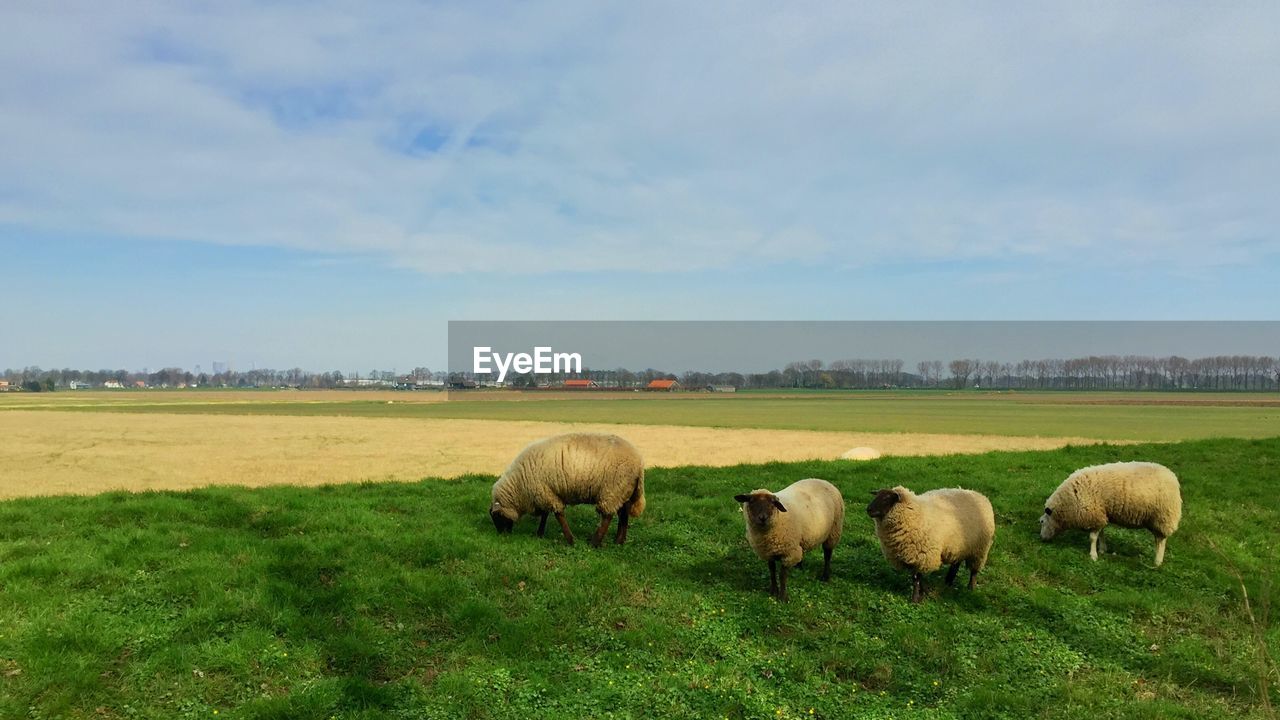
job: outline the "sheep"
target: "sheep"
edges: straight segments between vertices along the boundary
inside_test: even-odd
[[[750,493],[736,495],[734,499],[743,505],[747,540],[757,555],[768,563],[770,574],[770,593],[783,602],[788,602],[787,580],[790,568],[802,562],[804,554],[819,544],[823,547],[824,565],[820,579],[825,582],[830,579],[832,552],[839,540],[843,529],[844,503],[841,493],[835,486],[824,480],[812,478],[798,481],[775,494],[766,489],[758,489]],[[780,562],[782,566],[780,586],[777,567]]]
[[[563,511],[567,505],[593,503],[602,520],[591,540],[593,546],[600,547],[615,513],[620,517],[614,543],[625,544],[630,519],[640,515],[645,509],[643,460],[636,448],[623,438],[611,434],[569,433],[536,441],[521,451],[492,487],[490,516],[499,534],[510,533],[519,516],[535,512],[541,517],[537,535],[544,536],[548,514],[555,514],[568,545],[574,544],[574,538]]]
[[[874,521],[876,533],[884,555],[895,568],[909,570],[913,575],[912,603],[921,603],[924,595],[924,574],[933,572],[945,564],[950,565],[946,578],[946,585],[953,585],[961,562],[969,568],[969,590],[975,589],[977,575],[985,566],[995,533],[994,513],[990,501],[980,492],[958,488],[935,489],[918,495],[904,487],[873,491],[874,498],[865,510]]]
[[[1107,545],[1101,534],[1110,523],[1129,528],[1145,528],[1155,535],[1155,567],[1163,564],[1167,539],[1179,526],[1182,509],[1179,480],[1172,471],[1159,464],[1147,462],[1117,462],[1081,468],[1064,480],[1045,503],[1044,513],[1040,519],[1042,540],[1049,541],[1064,529],[1087,529],[1090,539],[1090,558],[1096,562],[1100,544],[1104,553]]]

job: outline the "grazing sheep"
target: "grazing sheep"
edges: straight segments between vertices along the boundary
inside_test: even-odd
[[[541,518],[537,535],[543,537],[549,513],[555,514],[566,540],[571,546],[575,540],[564,515],[565,506],[575,504],[594,504],[602,520],[591,540],[599,548],[615,513],[620,517],[615,542],[622,545],[625,541],[630,518],[640,515],[645,508],[643,460],[636,448],[623,438],[611,434],[569,433],[534,442],[521,451],[492,488],[491,518],[499,533],[509,533],[521,515],[536,512]]]
[[[1145,528],[1155,535],[1155,566],[1159,567],[1163,562],[1167,538],[1177,530],[1181,518],[1182,504],[1179,481],[1174,473],[1162,465],[1146,462],[1119,462],[1082,468],[1071,474],[1046,501],[1044,513],[1040,519],[1042,540],[1049,541],[1064,529],[1086,529],[1090,534],[1090,559],[1097,561],[1099,545],[1106,549],[1102,533],[1108,523],[1130,528]]]
[[[758,556],[768,562],[770,573],[770,592],[783,601],[788,601],[787,580],[790,568],[802,562],[804,554],[819,544],[823,546],[824,562],[821,580],[829,580],[832,551],[842,535],[844,504],[840,490],[825,480],[811,478],[798,481],[775,494],[765,489],[759,489],[747,494],[736,495],[734,499],[743,505],[747,539]],[[781,582],[779,586],[777,566],[782,563]]]
[[[944,564],[950,565],[946,580],[947,585],[953,584],[962,561],[970,571],[969,590],[976,588],[976,576],[985,566],[995,533],[994,513],[990,501],[980,493],[959,488],[936,489],[917,495],[902,486],[898,487],[873,491],[875,497],[867,507],[867,513],[874,520],[876,533],[884,555],[896,568],[908,570],[913,574],[912,603],[921,603],[924,593],[923,574],[935,571]]]

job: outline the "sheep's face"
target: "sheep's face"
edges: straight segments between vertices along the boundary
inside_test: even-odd
[[[1058,519],[1054,517],[1052,508],[1046,507],[1043,514],[1039,520],[1041,528],[1040,533],[1042,540],[1046,541],[1050,540],[1057,535],[1061,528],[1061,524],[1059,523]]]
[[[773,493],[763,492],[736,495],[734,500],[744,504],[743,511],[752,527],[767,528],[777,512],[787,512],[786,508]]]
[[[508,508],[503,507],[500,503],[495,501],[491,506],[490,515],[496,529],[499,534],[507,534],[512,532],[515,522],[518,518],[518,514]]]
[[[883,519],[889,512],[901,499],[898,493],[893,490],[887,489],[872,491],[875,496],[866,509],[867,514],[872,518],[878,520]]]

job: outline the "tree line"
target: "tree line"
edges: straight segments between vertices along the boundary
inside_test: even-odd
[[[1222,355],[1199,358],[1104,355],[1065,359],[1048,359],[1007,362],[969,358],[921,361],[909,368],[901,359],[845,359],[826,362],[816,359],[788,363],[784,368],[758,373],[688,371],[679,375],[652,368],[637,371],[621,368],[606,370],[589,369],[570,375],[519,375],[507,382],[516,388],[556,387],[566,379],[591,379],[604,388],[637,389],[656,379],[677,379],[685,390],[727,385],[737,389],[786,389],[969,388],[1066,390],[1173,390],[1280,391],[1280,358],[1266,356]],[[84,386],[211,387],[252,388],[279,387],[326,389],[360,387],[411,387],[444,386],[449,380],[472,376],[417,367],[405,374],[376,369],[363,374],[356,372],[257,369],[214,373],[192,372],[176,367],[152,371],[49,369],[28,367],[4,370],[0,376],[13,388],[48,391]]]
[[[686,390],[715,386],[731,386],[737,389],[811,389],[970,388],[1066,390],[1182,390],[1263,391],[1280,389],[1280,359],[1268,356],[1226,355],[1199,358],[1103,355],[1066,359],[1047,359],[1007,362],[966,358],[922,361],[909,369],[901,359],[845,359],[827,362],[817,359],[790,362],[782,369],[759,373],[719,372],[686,372],[680,375],[652,369],[637,372],[621,368],[610,370],[587,370],[576,376],[594,380],[602,387],[629,388],[642,387],[653,379],[677,379]],[[553,385],[571,376],[527,376],[515,378],[516,386]]]
[[[330,389],[363,386],[388,386],[398,384],[415,384],[442,383],[446,374],[420,366],[405,374],[375,369],[367,373],[334,371],[316,372],[295,368],[285,370],[255,369],[244,371],[230,370],[216,373],[192,372],[175,366],[154,371],[51,369],[30,366],[19,369],[5,369],[0,378],[8,381],[11,387],[32,391],[49,391],[74,388],[81,385],[94,388],[119,386],[125,388],[143,386],[157,388],[271,388]]]

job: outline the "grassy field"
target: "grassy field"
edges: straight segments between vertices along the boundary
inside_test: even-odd
[[[62,410],[135,413],[228,414],[525,420],[586,423],[613,423],[861,432],[899,432],[1020,436],[1065,436],[1117,440],[1167,441],[1215,437],[1271,437],[1280,435],[1280,397],[1274,394],[1072,393],[954,393],[905,391],[890,393],[746,393],[734,396],[629,394],[586,394],[580,396],[490,393],[455,394],[449,402],[437,402],[439,394],[402,393],[399,399],[367,399],[357,392],[310,393],[305,401],[292,401],[287,393],[222,393],[235,401],[206,401],[212,392],[184,402],[182,393],[138,393],[95,399],[46,401],[46,407]],[[0,400],[0,407],[20,408],[35,402],[28,395],[22,403]]]
[[[1255,611],[1280,599],[1273,580],[1280,515],[1280,439],[1067,448],[1051,452],[889,459],[864,464],[810,463],[654,470],[648,477],[649,511],[634,524],[628,546],[597,549],[534,537],[528,518],[508,537],[496,537],[484,511],[491,477],[309,488],[219,488],[191,492],[18,500],[0,503],[0,718],[94,718],[819,717],[1266,718],[1259,677],[1273,671],[1257,653],[1280,655],[1280,630],[1265,620],[1255,636],[1232,567],[1243,572]],[[908,581],[882,559],[862,508],[872,489],[900,483],[918,490],[959,483],[988,492],[997,510],[999,534],[979,590],[934,590],[922,606],[908,604]],[[1182,477],[1187,513],[1162,569],[1152,570],[1150,534],[1120,530],[1109,533],[1113,554],[1091,564],[1079,532],[1042,545],[1035,530],[1042,500],[1069,471],[1082,465],[1137,456],[1166,463]],[[815,561],[792,576],[790,605],[766,596],[767,570],[748,550],[732,494],[760,486],[777,488],[806,475],[827,477],[844,490],[850,513],[830,584],[819,583]],[[570,522],[584,536],[595,521],[589,510],[577,507]]]

